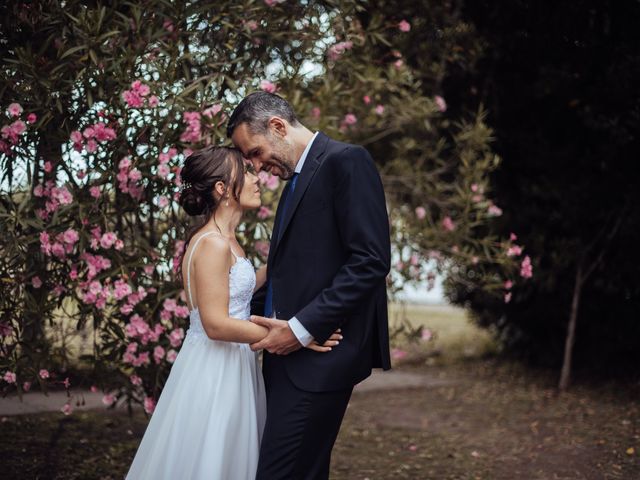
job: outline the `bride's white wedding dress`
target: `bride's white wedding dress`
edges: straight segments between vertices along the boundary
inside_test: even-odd
[[[251,480],[255,478],[261,438],[266,416],[266,404],[263,380],[256,355],[247,344],[217,341],[208,338],[203,328],[198,310],[195,306],[190,313],[190,325],[183,345],[173,365],[167,381],[127,476],[131,480],[154,479],[179,480]],[[250,303],[256,280],[254,268],[247,259],[234,254],[236,260],[229,273],[229,315],[234,318],[248,320],[250,315]],[[187,288],[191,304],[190,277],[191,258],[199,242],[208,232],[198,238],[192,248],[187,264]]]

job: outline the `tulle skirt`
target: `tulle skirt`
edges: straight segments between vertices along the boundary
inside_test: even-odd
[[[173,366],[160,398],[126,478],[132,480],[154,479],[179,480],[251,480],[255,478],[262,433],[266,416],[266,404],[263,378],[258,365],[257,354],[251,351],[248,345],[211,340],[202,333],[189,332]]]

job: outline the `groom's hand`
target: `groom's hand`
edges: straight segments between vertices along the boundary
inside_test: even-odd
[[[250,316],[252,322],[265,327],[269,329],[269,333],[261,341],[251,344],[251,349],[254,351],[264,349],[273,354],[286,355],[303,347],[302,346],[289,326],[288,322],[283,320],[273,319],[260,316]]]

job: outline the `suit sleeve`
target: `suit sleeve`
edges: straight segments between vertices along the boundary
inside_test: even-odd
[[[389,224],[383,187],[380,177],[368,152],[363,147],[353,146],[346,149],[335,159],[340,178],[334,191],[334,213],[340,237],[348,255],[344,263],[334,277],[331,285],[321,291],[311,302],[298,312],[295,316],[320,344],[324,343],[335,330],[340,327],[349,315],[354,312],[365,298],[373,293],[385,279],[390,269],[390,245]]]

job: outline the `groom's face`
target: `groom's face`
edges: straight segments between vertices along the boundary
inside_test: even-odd
[[[246,123],[241,123],[234,131],[232,138],[234,144],[253,165],[257,172],[264,171],[275,175],[284,180],[291,178],[294,172],[296,161],[294,148],[286,139],[286,129],[283,133],[270,125],[269,129],[266,134],[253,133]]]

